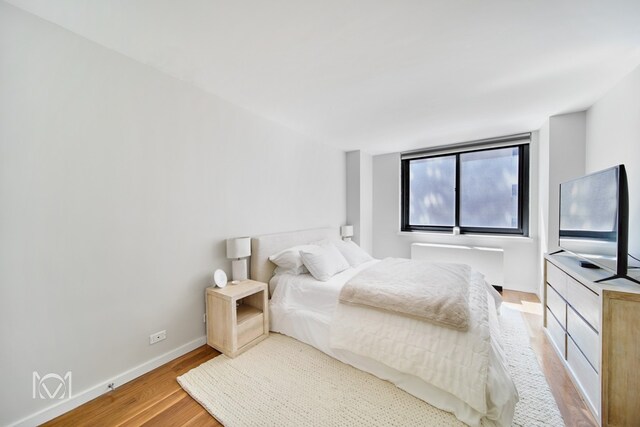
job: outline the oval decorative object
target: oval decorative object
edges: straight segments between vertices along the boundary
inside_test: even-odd
[[[222,270],[221,269],[217,269],[214,273],[213,277],[215,285],[216,285],[221,288],[224,288],[227,284],[227,277],[226,273]]]

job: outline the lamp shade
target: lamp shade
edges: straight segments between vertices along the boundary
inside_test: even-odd
[[[251,255],[251,239],[248,237],[243,237],[239,238],[232,238],[226,240],[226,244],[227,258],[240,258],[247,257]]]
[[[353,226],[351,225],[345,225],[340,227],[342,228],[340,229],[342,238],[343,237],[352,237],[353,235]]]

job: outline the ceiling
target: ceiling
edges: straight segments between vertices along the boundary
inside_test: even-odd
[[[548,116],[586,109],[640,62],[640,1],[494,0],[355,1],[341,0],[300,1],[182,0],[113,0],[88,2],[84,0],[9,0],[13,4],[98,43],[309,136],[345,150],[361,149],[374,153],[398,151],[538,129]]]

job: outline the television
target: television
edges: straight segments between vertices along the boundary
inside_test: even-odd
[[[559,247],[586,261],[582,266],[594,268],[604,268],[614,275],[603,280],[622,277],[628,278],[629,259],[628,250],[628,197],[627,178],[624,165],[619,165],[560,184],[560,200]]]

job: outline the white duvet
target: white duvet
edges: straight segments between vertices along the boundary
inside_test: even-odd
[[[469,298],[470,314],[469,329],[463,332],[436,325],[430,322],[381,310],[339,303],[331,324],[330,344],[332,348],[348,350],[354,353],[371,358],[400,371],[414,375],[454,395],[481,413],[487,413],[487,396],[486,391],[490,344],[487,293],[482,276],[473,272],[470,278]]]
[[[430,323],[380,310],[338,303],[338,297],[343,285],[358,272],[377,262],[372,261],[355,269],[350,269],[335,276],[327,282],[320,282],[307,275],[279,275],[272,280],[275,290],[271,302],[272,330],[292,336],[352,365],[388,380],[437,407],[454,413],[467,424],[478,425],[483,417],[487,425],[510,426],[517,397],[515,387],[507,371],[501,347],[493,297],[489,295],[486,283],[480,274],[474,274],[470,291],[471,327],[465,332],[437,326]]]

